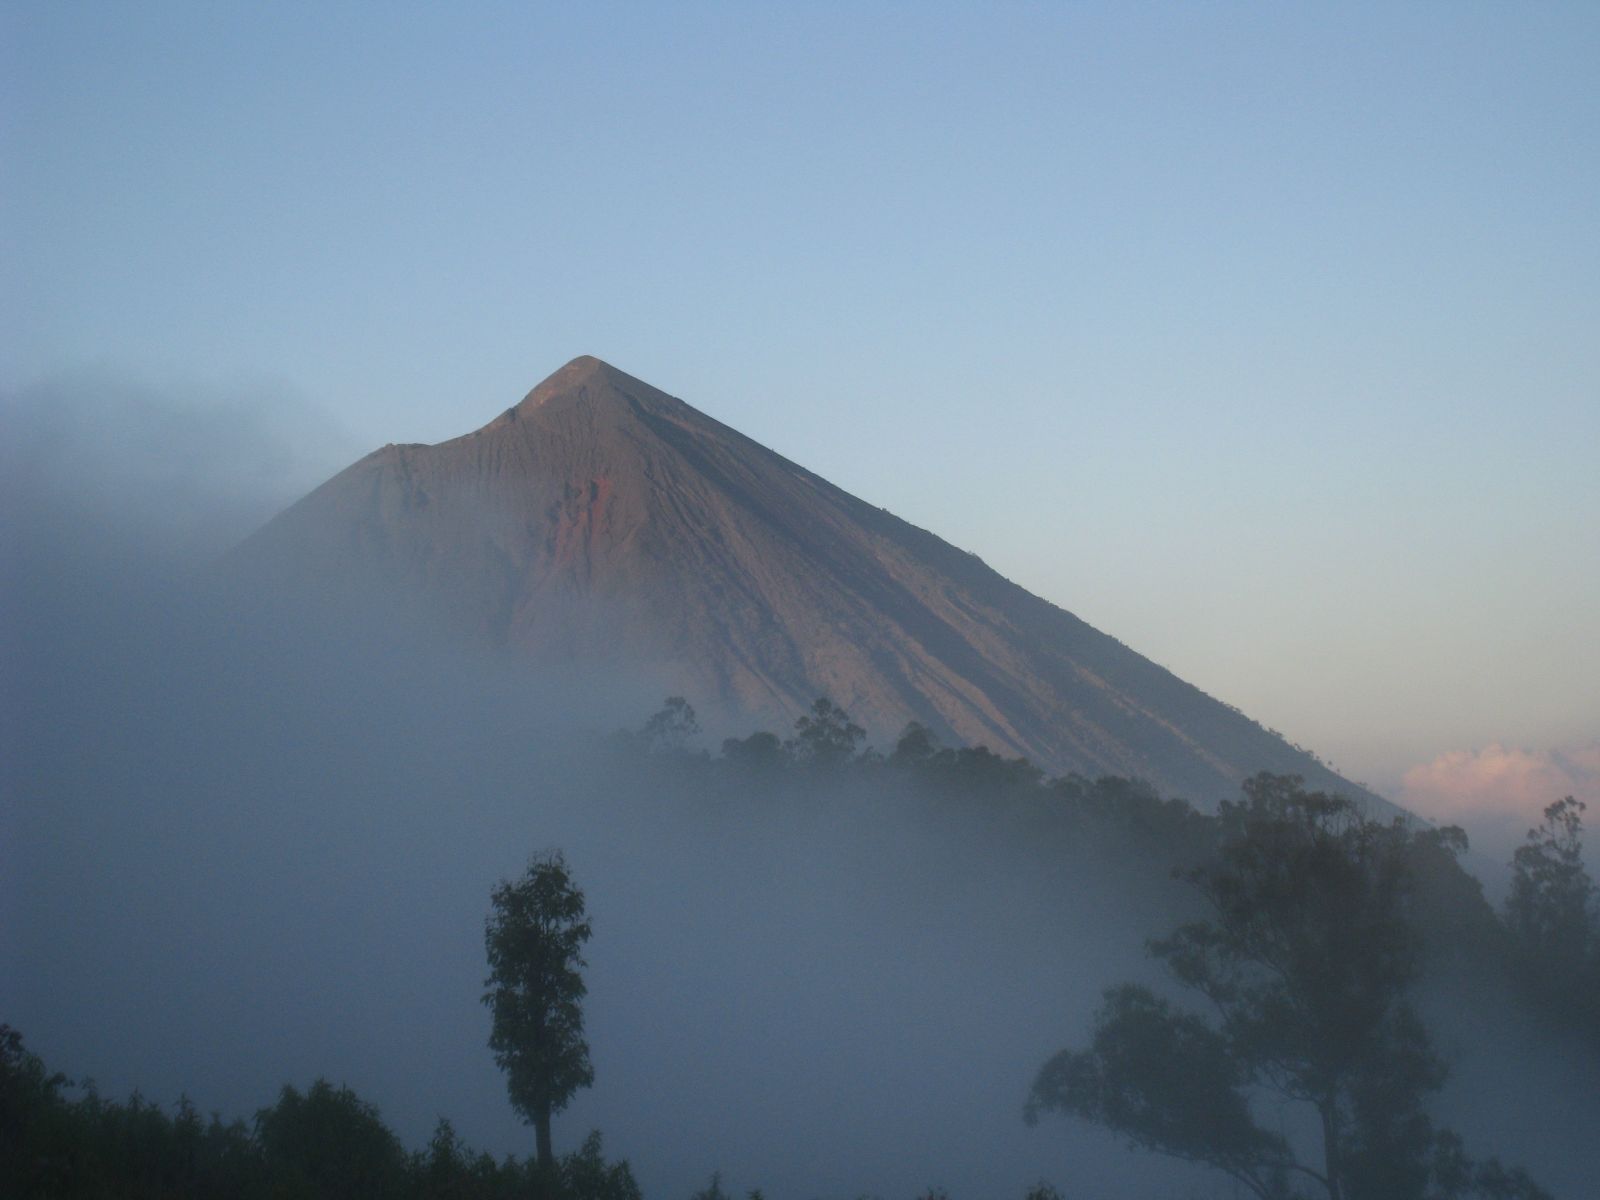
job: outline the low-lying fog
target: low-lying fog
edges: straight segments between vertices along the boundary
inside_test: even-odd
[[[175,461],[139,443],[142,415],[99,397],[131,430],[85,449],[83,423],[57,393],[8,400],[4,533],[4,789],[0,810],[0,1014],[52,1068],[94,1078],[104,1093],[170,1102],[185,1092],[204,1109],[243,1116],[320,1075],[355,1088],[415,1148],[444,1114],[470,1143],[497,1153],[532,1151],[487,1047],[482,934],[490,887],[541,849],[563,847],[590,904],[588,1031],[597,1080],[555,1124],[558,1151],[599,1127],[651,1197],[686,1197],[718,1169],[732,1192],[761,1187],[770,1197],[910,1196],[937,1185],[959,1200],[1014,1196],[1043,1177],[1072,1197],[1234,1195],[1214,1174],[1127,1152],[1103,1133],[1056,1119],[1028,1129],[1020,1116],[1032,1075],[1051,1052],[1083,1041],[1102,988],[1125,979],[1159,981],[1142,941],[1170,926],[1167,893],[1118,887],[1119,865],[1018,844],[984,824],[852,796],[714,803],[597,766],[595,734],[642,722],[662,699],[660,680],[545,679],[426,640],[378,611],[352,623],[229,593],[211,568],[226,543],[299,487],[293,441],[215,414],[204,436],[181,422]],[[1473,997],[1432,997],[1459,1073],[1439,1106],[1476,1148],[1520,1161],[1558,1194],[1577,1196],[1600,1168],[1589,1134],[1597,1091],[1592,1060],[1572,1059],[1533,1028],[1490,1024]]]

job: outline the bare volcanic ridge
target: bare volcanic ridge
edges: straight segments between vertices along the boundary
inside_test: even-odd
[[[234,557],[274,575],[312,578],[328,586],[365,579],[424,595],[440,620],[537,663],[587,666],[650,665],[700,707],[784,728],[818,696],[827,695],[880,736],[916,720],[942,736],[1028,758],[1051,771],[1135,776],[1204,804],[1236,793],[1239,780],[1259,770],[1299,773],[1315,786],[1365,794],[1280,738],[1075,617],[1006,580],[976,557],[843,491],[675,398],[592,357],[574,359],[482,429],[437,445],[389,445],[358,461],[285,511],[237,549]]]

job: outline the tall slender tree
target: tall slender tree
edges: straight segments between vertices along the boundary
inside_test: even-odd
[[[506,1075],[512,1106],[535,1128],[538,1169],[543,1180],[552,1180],[555,1164],[551,1142],[551,1117],[565,1108],[577,1090],[593,1083],[593,1071],[583,1030],[582,1002],[585,996],[582,949],[592,934],[582,891],[575,885],[563,854],[555,851],[534,858],[522,877],[514,882],[504,880],[492,891],[492,908],[486,923],[485,942],[489,968],[483,1000],[494,1016],[489,1044]]]

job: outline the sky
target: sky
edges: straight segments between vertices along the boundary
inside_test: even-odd
[[[1567,790],[1600,800],[1600,470],[1600,9],[1593,5],[413,5],[6,3],[0,27],[0,389],[72,396],[97,389],[180,395],[290,423],[331,468],[385,442],[437,441],[478,427],[571,357],[594,353],[951,542],[1374,786],[1432,815],[1528,814]]]

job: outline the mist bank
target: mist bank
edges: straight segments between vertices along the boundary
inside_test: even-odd
[[[598,1081],[557,1122],[557,1149],[571,1151],[596,1127],[650,1196],[689,1196],[717,1169],[733,1194],[758,1186],[771,1196],[1021,1195],[1040,1178],[1083,1196],[1229,1195],[1201,1170],[1129,1152],[1107,1134],[1080,1123],[1022,1124],[1028,1084],[1049,1055],[1086,1037],[1103,989],[1126,980],[1168,986],[1143,949],[1195,903],[1170,870],[1206,848],[1206,818],[1123,782],[1061,790],[1020,764],[951,747],[894,764],[894,746],[832,766],[781,754],[798,730],[739,731],[735,748],[648,720],[664,690],[648,673],[537,674],[435,635],[418,609],[374,595],[323,597],[237,589],[215,563],[160,527],[164,507],[73,488],[70,472],[9,486],[4,593],[5,706],[0,761],[0,1013],[51,1066],[168,1103],[186,1093],[226,1114],[250,1115],[285,1084],[328,1078],[373,1102],[407,1147],[424,1146],[444,1114],[467,1141],[497,1155],[530,1151],[487,1047],[482,933],[490,888],[544,848],[562,847],[590,900],[588,1029]],[[1495,916],[1464,875],[1440,888],[1440,926],[1460,926],[1429,978],[1428,1006],[1457,1070],[1439,1102],[1476,1147],[1521,1162],[1558,1195],[1575,1195],[1600,1166],[1589,1140],[1595,1056],[1591,1045],[1507,981],[1488,932]]]
[[[249,1113],[282,1084],[328,1076],[372,1100],[411,1146],[448,1114],[466,1138],[499,1154],[528,1150],[486,1046],[481,932],[490,886],[537,850],[561,845],[583,880],[598,934],[590,952],[588,1021],[599,1083],[557,1125],[558,1147],[600,1127],[650,1194],[686,1193],[719,1168],[731,1187],[762,1186],[772,1195],[900,1194],[933,1184],[969,1193],[1087,1171],[1079,1147],[1105,1144],[1092,1131],[1046,1136],[1022,1127],[1019,1108],[1030,1071],[1061,1036],[1061,1012],[1088,1008],[1108,978],[1141,967],[1138,901],[1156,909],[1165,868],[1150,864],[1154,893],[1107,905],[1108,862],[1028,854],[1026,839],[954,811],[930,820],[911,795],[824,786],[707,792],[656,763],[615,758],[592,723],[521,681],[474,670],[447,655],[356,654],[356,639],[308,632],[297,654],[275,635],[251,636],[176,604],[139,606],[137,627],[110,641],[76,638],[30,659],[50,666],[6,767],[4,1014],[51,1064],[95,1077],[107,1094],[192,1095],[226,1113]],[[1107,1182],[1127,1172],[1119,1154],[1100,1155]],[[162,612],[182,616],[181,633],[155,621]]]
[[[373,1101],[408,1145],[421,1145],[445,1113],[471,1142],[499,1154],[528,1149],[486,1045],[481,934],[490,886],[542,848],[563,846],[588,891],[599,936],[591,952],[589,1022],[599,1080],[558,1126],[558,1148],[570,1150],[590,1127],[605,1129],[609,1151],[631,1159],[648,1194],[687,1193],[720,1168],[730,1187],[764,1186],[773,1195],[905,1193],[934,1184],[970,1193],[1062,1174],[1117,1181],[1129,1168],[1093,1130],[1042,1138],[1019,1121],[1028,1072],[1057,1040],[1062,1006],[1091,1001],[1103,977],[1096,955],[1139,968],[1137,919],[1121,938],[1059,864],[1008,865],[1010,836],[984,842],[916,821],[907,796],[786,802],[711,801],[656,767],[609,756],[606,735],[654,710],[662,693],[657,679],[536,676],[432,635],[415,610],[371,597],[239,594],[208,554],[178,552],[169,536],[57,480],[7,500],[20,535],[5,544],[6,674],[0,853],[0,1013],[51,1066],[95,1078],[106,1095],[192,1096],[226,1114],[250,1114],[283,1084],[327,1077]],[[1137,1168],[1158,1184],[1174,1169],[1151,1162]]]

